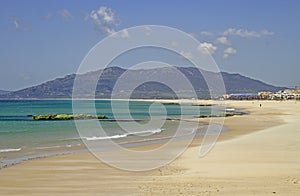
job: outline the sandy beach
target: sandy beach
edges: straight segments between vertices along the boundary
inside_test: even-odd
[[[221,135],[215,147],[203,158],[198,157],[200,140],[196,140],[180,157],[170,164],[161,168],[146,172],[128,172],[119,170],[102,163],[92,155],[88,153],[84,154],[65,155],[28,161],[0,170],[0,195],[112,195],[229,195],[262,195],[266,196],[271,195],[300,195],[300,102],[290,101],[230,101],[226,103],[230,107],[241,108],[250,113],[249,115],[229,117],[225,119],[225,125],[230,131]],[[141,147],[141,150],[154,147]]]

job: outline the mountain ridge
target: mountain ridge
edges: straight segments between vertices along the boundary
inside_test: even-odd
[[[167,86],[151,80],[151,77],[165,78],[168,77],[174,81],[173,77],[176,78],[174,69],[163,67],[159,68],[143,69],[130,70],[115,66],[113,67],[109,67],[103,70],[98,70],[79,75],[71,74],[42,83],[41,84],[5,94],[0,94],[0,99],[40,99],[63,98],[72,98],[72,93],[74,81],[76,76],[83,81],[81,85],[85,85],[80,93],[83,98],[93,98],[94,96],[97,98],[111,98],[114,87],[117,81],[125,72],[131,80],[141,81],[145,79],[146,81],[152,81],[140,85],[132,93],[131,98],[160,98],[175,99],[179,97]],[[262,91],[275,91],[282,90],[285,88],[271,85],[258,80],[254,79],[235,73],[235,74],[224,72],[217,73],[201,70],[200,74],[198,69],[193,67],[174,67],[178,70],[190,81],[196,91],[198,98],[210,98],[208,87],[201,73],[203,73],[211,77],[216,77],[219,73],[223,78],[226,90],[226,93],[256,93]],[[124,96],[124,92],[129,92],[129,85],[123,84],[121,85],[125,85],[122,90],[115,93],[121,97]],[[97,82],[96,92],[88,92],[88,86],[91,86]],[[179,83],[177,84],[179,91],[185,91],[184,86]],[[100,80],[97,76],[101,74]]]
[[[10,93],[12,91],[0,90],[0,95]]]

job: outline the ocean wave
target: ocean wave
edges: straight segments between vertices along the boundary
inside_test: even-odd
[[[133,132],[124,134],[120,134],[111,136],[105,136],[99,137],[95,136],[91,137],[84,137],[84,139],[86,139],[88,141],[101,140],[112,139],[125,138],[125,137],[137,135],[138,136],[148,136],[154,134],[159,133],[165,130],[163,129],[155,129],[153,130],[149,130],[137,132]]]
[[[60,148],[67,147],[64,145],[58,145],[54,146],[49,146],[35,147],[34,149],[42,150],[47,149],[51,149]]]
[[[99,140],[112,139],[116,139],[126,137],[128,136],[125,134],[121,134],[123,135],[116,135],[110,136],[98,137],[94,136],[92,137],[87,137],[83,138],[86,139],[88,141]]]
[[[146,136],[154,134],[159,133],[165,130],[166,129],[152,129],[154,130],[149,130],[137,132],[128,133],[127,135],[129,136],[131,135]]]
[[[0,149],[0,153],[7,152],[16,152],[22,150],[22,148],[17,148],[15,149]]]
[[[225,111],[235,111],[235,109],[233,108],[225,108]]]

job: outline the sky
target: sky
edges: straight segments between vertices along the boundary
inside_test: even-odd
[[[212,55],[220,70],[231,73],[237,73],[275,85],[291,87],[300,85],[300,66],[299,62],[300,28],[300,1],[294,0],[281,1],[271,0],[193,0],[185,1],[167,0],[163,1],[157,0],[146,1],[132,0],[120,1],[112,0],[108,1],[58,0],[0,0],[0,90],[17,90],[70,74],[75,73],[83,59],[92,47],[107,36],[123,29],[141,25],[162,25],[176,28],[191,35],[201,42],[201,46],[207,49]]]

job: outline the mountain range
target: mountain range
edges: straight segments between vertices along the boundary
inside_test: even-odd
[[[0,90],[0,95],[6,94],[10,93],[10,91]]]
[[[176,91],[181,93],[180,98],[191,98],[189,94],[185,95],[186,89],[185,85],[178,81],[178,71],[183,74],[184,77],[191,83],[197,94],[198,98],[210,98],[210,92],[204,79],[203,74],[207,77],[217,77],[222,76],[225,85],[226,93],[256,93],[262,91],[270,91],[274,92],[285,88],[281,87],[277,87],[239,74],[233,74],[224,72],[218,73],[203,71],[200,73],[198,69],[193,67],[164,67],[148,69],[129,70],[118,67],[108,67],[108,68],[78,75],[74,74],[48,81],[39,85],[12,92],[6,92],[0,91],[0,99],[40,99],[63,98],[71,98],[72,96],[74,81],[77,75],[77,80],[80,87],[77,92],[77,98],[93,98],[94,96],[97,98],[111,98],[112,93],[118,98],[126,97],[129,93],[131,98],[161,98],[176,99],[178,94],[169,87],[157,81],[161,79],[174,81],[172,82],[176,84]],[[148,81],[136,87],[133,92],[130,89],[132,84],[139,81]],[[120,88],[114,89],[115,84],[121,77],[125,82],[118,83]],[[97,83],[95,92],[89,92],[90,87]],[[125,72],[126,77],[122,77]],[[131,85],[129,81],[133,81]]]

